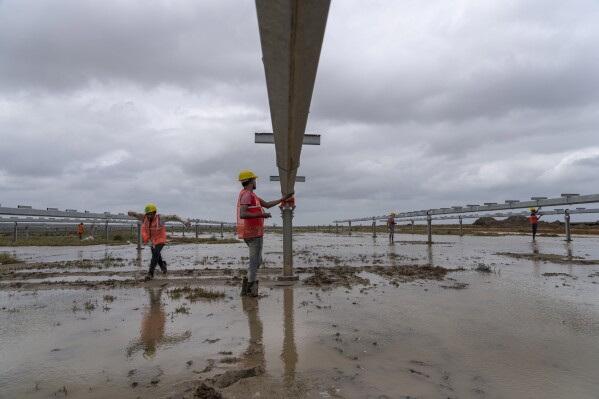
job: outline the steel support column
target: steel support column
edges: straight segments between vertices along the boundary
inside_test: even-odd
[[[109,239],[109,224],[107,220],[105,223],[105,240],[108,241]]]
[[[221,238],[224,238],[224,225],[222,222],[220,225],[220,232]]]
[[[461,238],[463,235],[463,221],[461,215],[459,218],[459,234]]]
[[[349,228],[348,226],[349,231],[349,235],[351,235],[352,230],[351,227],[351,221],[347,222],[349,223]]]
[[[197,239],[199,236],[199,225],[197,224],[195,224],[195,238]]]
[[[571,241],[571,235],[570,216],[568,210],[565,210],[564,221],[565,219],[565,227],[566,237],[566,241]]]
[[[428,241],[427,239],[428,244],[432,244],[432,217],[431,215],[427,215],[427,227]]]
[[[18,231],[18,223],[16,222],[14,223],[13,234],[12,241],[15,242],[17,241]]]
[[[142,225],[140,221],[138,221],[137,224],[137,249],[140,250],[142,249],[142,235],[141,233]]]
[[[373,237],[377,238],[375,237],[377,236],[376,234],[376,221],[374,218],[372,223],[373,229]]]

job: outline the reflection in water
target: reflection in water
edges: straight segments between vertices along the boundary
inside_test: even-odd
[[[242,366],[247,367],[259,365],[266,366],[265,351],[263,341],[263,325],[259,313],[259,302],[257,298],[246,297],[242,297],[243,312],[247,315],[250,335],[249,343],[247,348],[244,352]],[[292,383],[295,379],[295,373],[298,360],[298,355],[294,335],[294,317],[293,288],[285,288],[283,293],[284,305],[284,330],[283,347],[280,357],[283,362],[284,370],[284,378],[286,383]]]
[[[243,365],[248,366],[265,365],[263,338],[263,325],[259,313],[259,302],[257,298],[247,297],[242,297],[242,305],[244,313],[247,315],[249,327],[250,337],[248,346],[244,354],[244,360]]]
[[[283,349],[280,357],[284,364],[285,382],[288,383],[294,382],[296,366],[298,361],[298,356],[294,336],[294,305],[293,301],[294,297],[294,293],[292,288],[284,288],[284,334]]]
[[[541,276],[540,275],[540,260],[537,256],[532,258],[533,268],[533,275],[537,277]],[[536,241],[532,241],[531,244],[532,255],[538,255],[539,253],[539,249],[538,244]]]
[[[427,253],[428,251],[428,264],[432,267],[434,267],[433,256],[433,245],[429,243],[428,246]]]
[[[137,249],[136,252],[137,252],[136,257],[136,265],[141,268],[142,266],[142,249]]]
[[[397,259],[398,257],[395,250],[396,249],[395,244],[396,243],[389,243],[389,248],[387,252],[388,259],[391,266],[397,266]]]
[[[180,334],[170,335],[165,335],[166,315],[161,300],[161,295],[164,288],[146,288],[150,298],[150,307],[144,311],[141,322],[140,333],[139,339],[131,341],[126,350],[127,357],[131,356],[138,351],[143,350],[143,356],[150,359],[154,358],[158,347],[168,345],[176,344],[188,339],[192,336],[190,330]]]
[[[573,272],[573,267],[572,263],[573,257],[573,253],[572,242],[566,242],[565,245],[566,247],[567,259],[569,263],[568,264],[568,273],[572,274]]]

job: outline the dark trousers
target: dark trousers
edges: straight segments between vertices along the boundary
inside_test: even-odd
[[[161,252],[164,246],[164,244],[157,244],[159,245],[152,246],[151,249],[152,257],[148,273],[153,276],[156,265],[160,265],[162,268],[163,261],[161,256]]]
[[[532,229],[532,235],[534,241],[537,231],[538,223],[537,225],[536,223],[531,225]]]

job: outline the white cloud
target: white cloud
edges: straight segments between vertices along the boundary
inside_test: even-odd
[[[96,170],[102,170],[114,166],[118,165],[131,156],[127,151],[123,150],[115,150],[102,155],[89,162],[84,162],[81,166],[82,171]]]

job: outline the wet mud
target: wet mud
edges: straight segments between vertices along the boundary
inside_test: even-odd
[[[134,248],[117,248],[115,253],[77,253],[78,259],[64,249],[57,261],[57,253],[35,254],[29,263],[0,266],[0,397],[155,398],[426,398],[597,397],[599,365],[599,264],[571,262],[599,259],[596,242],[589,238],[567,245],[551,237],[532,244],[519,237],[452,237],[430,246],[418,243],[418,237],[401,237],[417,243],[389,245],[385,237],[303,234],[296,238],[296,272],[301,278],[296,284],[276,281],[280,271],[280,237],[266,236],[265,266],[259,270],[260,298],[239,297],[248,249],[242,245],[189,247],[184,244],[166,248],[169,272],[144,282],[148,256],[137,257]],[[520,255],[550,255],[568,262],[547,261],[546,257],[509,256],[505,253]]]
[[[535,253],[515,253],[504,252],[496,254],[499,255],[519,259],[524,259],[534,261],[538,261],[555,263],[562,264],[591,265],[599,265],[599,259],[586,259],[580,256],[562,255],[551,254]]]

